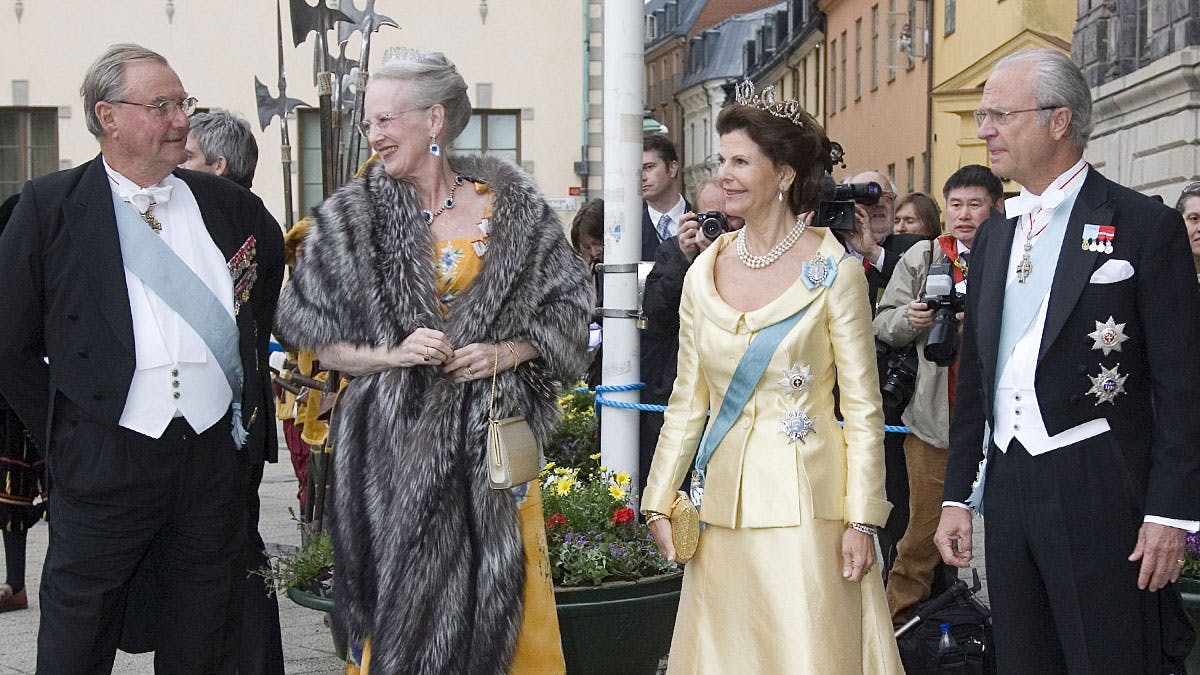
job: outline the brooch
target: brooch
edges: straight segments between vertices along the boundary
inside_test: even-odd
[[[794,442],[799,441],[804,442],[806,437],[815,432],[815,419],[802,410],[798,409],[784,415],[782,422],[782,431],[788,438],[790,442]]]
[[[1125,323],[1116,323],[1111,315],[1106,322],[1095,321],[1096,330],[1087,335],[1095,341],[1091,350],[1102,350],[1105,357],[1114,351],[1121,352],[1121,344],[1130,338],[1124,333]]]
[[[1114,399],[1120,394],[1125,393],[1124,384],[1128,375],[1118,373],[1119,364],[1110,369],[1104,368],[1102,364],[1099,376],[1088,376],[1093,383],[1087,394],[1097,396],[1096,407],[1102,403],[1114,403]]]
[[[801,278],[805,286],[810,290],[815,290],[820,286],[831,287],[837,275],[837,264],[832,256],[822,258],[818,252],[812,259],[803,263]]]
[[[808,391],[811,386],[811,369],[809,365],[803,365],[793,364],[792,367],[784,370],[784,376],[777,382],[790,394],[797,396],[803,392]]]

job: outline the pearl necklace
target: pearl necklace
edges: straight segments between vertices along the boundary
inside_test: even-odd
[[[769,252],[762,256],[752,255],[748,250],[745,239],[746,227],[739,230],[736,240],[736,251],[739,258],[744,265],[751,269],[759,269],[767,267],[773,263],[794,246],[806,229],[807,225],[803,220],[801,215],[798,215],[795,227],[789,232],[787,236],[772,248]]]
[[[431,225],[434,219],[442,214],[448,209],[452,209],[455,204],[455,194],[457,187],[465,181],[463,175],[456,175],[454,180],[450,187],[448,196],[436,211],[431,211],[427,209],[422,209],[422,214],[427,225]]]

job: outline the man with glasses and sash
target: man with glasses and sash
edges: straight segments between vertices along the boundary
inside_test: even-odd
[[[995,216],[981,227],[975,242],[941,519],[935,540],[946,563],[966,568],[972,560],[972,522],[968,504],[986,514],[986,561],[999,673],[1179,673],[1195,636],[1182,610],[1176,581],[1183,565],[1185,534],[1200,526],[1200,454],[1196,450],[1200,419],[1192,408],[1200,396],[1200,296],[1180,214],[1154,200],[1111,182],[1081,159],[1092,127],[1090,91],[1079,69],[1059,51],[1041,49],[1018,52],[999,61],[986,83],[976,116],[994,173],[1022,185],[1021,195],[1005,200],[1005,218]]]
[[[160,673],[211,673],[228,646],[225,628],[241,560],[243,482],[249,465],[274,452],[276,441],[267,357],[268,341],[283,268],[282,236],[277,224],[256,196],[226,179],[174,168],[184,160],[189,114],[196,106],[163,56],[134,44],[112,45],[88,70],[81,88],[88,130],[99,140],[101,155],[85,165],[29,181],[0,243],[0,310],[9,325],[0,335],[0,390],[45,452],[48,473],[50,541],[41,583],[38,673],[86,673],[111,671],[132,579],[141,562],[152,555],[164,563],[154,670]]]

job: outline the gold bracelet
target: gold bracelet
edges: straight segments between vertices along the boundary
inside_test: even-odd
[[[862,523],[852,522],[848,523],[848,527],[869,536],[876,536],[878,527]]]
[[[659,520],[668,519],[668,517],[664,514],[656,512],[650,512],[645,519],[645,523],[648,527],[652,523]]]
[[[515,369],[521,362],[519,357],[515,348],[515,343],[510,340],[503,340],[504,344],[508,347],[514,358],[514,363],[513,368]]]

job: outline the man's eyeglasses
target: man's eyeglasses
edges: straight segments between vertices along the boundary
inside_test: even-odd
[[[182,110],[186,117],[194,114],[198,101],[194,96],[181,99],[166,99],[153,104],[140,103],[136,102],[121,100],[111,101],[114,103],[139,106],[153,110],[161,117],[169,117],[174,115],[177,110]]]
[[[993,109],[986,110],[982,109],[975,110],[973,114],[978,126],[982,126],[986,121],[990,121],[995,125],[1006,125],[1010,120],[1010,116],[1021,113],[1046,111],[1047,110],[1053,110],[1063,106],[1044,106],[1034,108],[1008,111]]]
[[[426,110],[430,106],[424,106],[386,114],[379,116],[374,122],[367,120],[360,121],[355,125],[358,131],[364,139],[369,139],[371,128],[374,126],[382,130],[387,128],[390,123],[402,115],[417,110]]]

